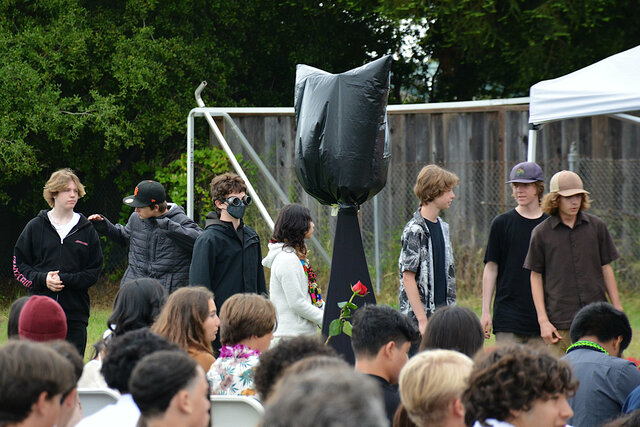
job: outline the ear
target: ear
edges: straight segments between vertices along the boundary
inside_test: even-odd
[[[42,416],[47,414],[47,410],[51,405],[52,401],[49,397],[48,393],[43,391],[39,395],[37,400],[32,404],[31,409],[31,413],[37,414]]]
[[[459,418],[464,419],[465,413],[464,405],[463,404],[461,400],[461,398],[456,398],[451,404],[451,411],[453,415],[457,418]]]
[[[192,409],[191,402],[189,393],[183,389],[178,392],[173,398],[180,412],[187,414],[192,414]]]
[[[387,343],[382,347],[384,358],[389,359],[393,358],[394,352],[395,349],[396,351],[396,343],[393,341],[391,341]]]
[[[74,388],[67,396],[62,403],[62,406],[66,406],[70,408],[74,407],[76,404],[78,399],[77,398],[77,388]]]
[[[621,344],[623,340],[623,336],[622,335],[615,338],[613,339],[612,344],[612,345],[616,351],[616,354],[620,355],[622,354],[621,345]]]
[[[223,209],[224,205],[220,200],[215,200],[214,203],[216,208],[221,209]]]

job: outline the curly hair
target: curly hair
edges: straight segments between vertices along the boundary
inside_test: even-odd
[[[204,287],[183,287],[171,294],[157,319],[151,328],[152,331],[164,337],[171,342],[176,344],[183,350],[195,349],[213,354],[211,343],[207,340],[204,328],[204,323],[209,316],[209,301],[214,298],[213,293]]]
[[[298,256],[306,256],[307,250],[306,245],[304,240],[306,235],[310,228],[312,220],[310,211],[307,207],[297,204],[289,204],[282,209],[279,213],[274,226],[274,231],[272,237],[273,241],[284,243],[284,247],[289,247],[295,250]]]
[[[572,372],[569,364],[550,355],[545,350],[521,345],[507,345],[479,357],[469,378],[468,387],[464,392],[462,398],[465,408],[465,422],[469,425],[478,420],[483,426],[486,419],[492,418],[508,422],[513,410],[529,411],[537,400],[548,400],[559,394],[573,395],[579,385],[572,377]]]
[[[541,203],[541,207],[544,212],[549,215],[556,215],[559,209],[560,195],[556,192],[552,192],[554,193],[549,193],[544,196]],[[581,205],[579,210],[584,211],[590,208],[592,202],[590,198],[587,193],[582,193],[582,200]]]
[[[427,165],[421,169],[417,178],[414,188],[414,193],[420,201],[421,206],[431,202],[445,192],[458,185],[459,181],[458,176],[436,165]]]
[[[210,184],[210,194],[215,207],[215,201],[217,200],[222,201],[226,199],[229,194],[236,193],[247,192],[247,185],[241,177],[233,173],[224,173],[213,178]],[[216,208],[216,210],[219,214],[220,209]]]
[[[299,360],[311,356],[323,355],[326,356],[338,356],[332,347],[324,345],[324,343],[319,337],[301,336],[281,340],[275,347],[269,349],[260,356],[260,363],[256,369],[254,377],[254,383],[262,401],[266,401],[270,394],[274,385],[285,370]]]

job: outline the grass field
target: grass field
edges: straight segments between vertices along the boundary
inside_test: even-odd
[[[629,317],[633,330],[633,338],[629,347],[624,354],[625,357],[629,357],[640,358],[640,298],[634,293],[630,291],[622,293],[621,298],[625,311]],[[93,353],[92,344],[100,339],[106,328],[106,323],[111,311],[110,305],[103,303],[92,308],[88,331],[87,349],[85,352],[85,361],[88,361]],[[6,327],[8,315],[8,306],[0,307],[0,344],[6,341]],[[481,306],[481,302],[479,297],[459,299],[458,304],[473,309],[480,317]],[[485,341],[485,346],[492,346],[495,342],[493,337],[489,340]],[[396,302],[392,300],[388,301],[380,300],[379,303],[384,303],[397,306]]]

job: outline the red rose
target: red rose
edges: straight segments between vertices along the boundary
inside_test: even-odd
[[[353,285],[351,289],[355,293],[360,296],[365,296],[368,292],[368,291],[365,285],[360,282],[362,281],[358,281],[355,285]]]

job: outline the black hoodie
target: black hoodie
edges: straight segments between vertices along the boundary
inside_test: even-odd
[[[87,218],[80,213],[80,219],[61,243],[60,237],[48,218],[46,209],[42,211],[26,225],[19,238],[14,249],[13,267],[14,275],[21,284],[28,288],[30,295],[45,295],[57,300],[64,310],[68,320],[88,322],[90,307],[88,289],[96,283],[102,268],[103,258],[98,234]],[[64,288],[59,292],[53,292],[46,287],[47,272],[59,270],[59,276]]]

